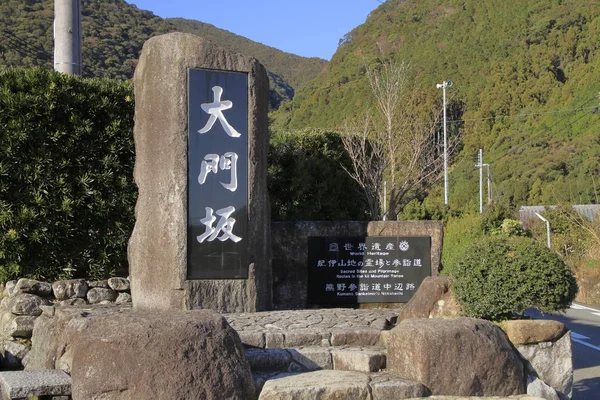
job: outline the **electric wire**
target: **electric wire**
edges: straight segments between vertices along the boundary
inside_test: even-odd
[[[29,50],[30,52],[38,54],[42,55],[39,57],[46,60],[51,60],[53,56],[44,49],[36,45],[30,43],[20,38],[11,31],[3,28],[2,32],[4,36],[9,38],[24,48]]]
[[[31,44],[20,38],[12,32],[6,29],[0,30],[0,35],[5,39],[4,43],[9,49],[14,51],[24,57],[29,57],[46,62],[53,66],[53,55],[42,48]],[[88,78],[94,78],[93,74],[86,70],[82,70],[82,76]]]

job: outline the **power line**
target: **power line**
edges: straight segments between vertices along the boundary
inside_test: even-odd
[[[7,35],[22,46],[32,51],[41,53],[44,59],[51,60],[53,56],[44,49],[38,46],[32,44],[20,38],[12,32],[5,29],[1,32],[3,32],[5,36]]]
[[[4,42],[7,47],[25,57],[30,57],[39,60],[47,62],[52,62],[52,57],[49,53],[42,49],[25,41],[17,36],[13,33],[5,29],[0,30],[0,34],[5,38]]]
[[[449,123],[463,122],[480,121],[502,119],[521,118],[536,115],[543,115],[561,113],[571,112],[583,110],[590,110],[596,108],[596,106],[592,107],[583,107],[571,109],[566,109],[549,111],[545,112],[535,112],[522,114],[510,115],[503,115],[486,118],[480,118],[466,119],[446,121]],[[440,124],[437,121],[436,124]]]
[[[515,146],[519,148],[524,148],[530,144],[534,141],[539,139],[539,137],[532,136],[527,140]],[[587,116],[590,114],[583,114],[573,121],[567,121],[567,124],[573,124]],[[568,118],[563,118],[560,120],[549,128],[548,127],[548,131],[553,128],[560,123],[566,121]],[[587,108],[578,108],[573,110],[579,110],[592,109],[596,107],[589,107]],[[588,103],[597,97],[592,98],[592,99],[585,101],[582,105]],[[521,133],[525,133],[521,128],[516,132]],[[500,155],[499,157],[489,163],[496,161],[504,155]]]
[[[53,64],[53,55],[40,47],[27,42],[23,39],[20,38],[12,32],[5,29],[0,30],[0,35],[5,39],[4,43],[9,49],[14,51],[25,57],[29,57]],[[85,69],[82,74],[84,77],[91,78],[96,77]]]

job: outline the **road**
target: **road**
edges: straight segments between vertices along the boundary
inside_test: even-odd
[[[590,307],[580,304],[574,304],[564,314],[542,314],[533,310],[528,310],[526,314],[534,318],[545,319],[550,319],[563,322],[571,331],[571,335],[573,347],[574,383],[572,400],[596,400],[600,399],[600,309]]]

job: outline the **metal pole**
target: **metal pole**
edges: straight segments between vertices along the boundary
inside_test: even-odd
[[[446,88],[447,84],[445,81],[443,84],[443,130],[444,138],[443,136],[444,146],[444,198],[445,204],[447,207],[449,203],[448,198],[448,176],[447,153],[447,125],[446,102]]]
[[[444,149],[443,153],[444,163],[444,202],[447,207],[449,203],[448,198],[448,167],[447,144],[447,128],[446,91],[446,87],[450,87],[453,85],[452,81],[443,81],[442,85],[437,83],[436,88],[443,88],[443,143]]]
[[[480,209],[479,211],[481,215],[483,212],[483,150],[481,149],[480,148],[478,157],[479,163],[478,162],[479,174],[479,182],[480,190],[479,197]]]
[[[54,0],[54,8],[55,16],[54,25],[54,37],[55,41],[54,48],[54,69],[59,72],[77,75],[81,75],[81,28],[80,5],[80,0]]]
[[[551,248],[551,238],[550,225],[549,221],[542,216],[538,213],[535,213],[536,216],[546,223],[547,237],[547,246],[550,250]]]
[[[488,204],[491,204],[492,200],[492,190],[490,172],[490,165],[488,164],[486,164],[487,168],[487,178],[488,196]]]

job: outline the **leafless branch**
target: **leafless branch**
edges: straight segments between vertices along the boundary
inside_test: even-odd
[[[381,212],[380,192],[383,178],[383,174],[386,168],[386,160],[384,147],[378,140],[370,140],[370,135],[372,128],[372,121],[368,110],[361,121],[346,121],[343,127],[343,144],[352,162],[352,171],[343,167],[350,176],[359,184],[362,189],[368,204],[370,213],[373,219],[379,219]]]

